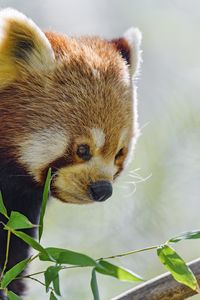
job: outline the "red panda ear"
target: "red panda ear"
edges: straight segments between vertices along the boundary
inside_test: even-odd
[[[50,68],[54,60],[54,53],[48,40],[43,32],[36,26],[34,22],[21,13],[13,9],[8,8],[0,11],[0,66],[1,64],[0,73],[0,86],[4,86],[8,84],[19,77],[21,73],[25,73],[27,69],[42,70],[46,70]]]
[[[116,39],[114,39],[111,41],[116,48],[129,66],[131,75],[135,75],[137,72],[139,68],[141,60],[141,52],[140,47],[142,36],[140,30],[136,28],[130,28],[124,33],[123,37]]]

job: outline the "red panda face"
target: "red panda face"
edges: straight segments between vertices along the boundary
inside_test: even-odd
[[[76,203],[87,203],[95,201],[104,201],[112,195],[112,183],[124,168],[132,150],[137,135],[136,110],[136,98],[133,78],[139,65],[139,53],[140,35],[138,31],[133,29],[125,34],[122,39],[108,41],[97,38],[87,38],[75,39],[52,33],[43,34],[37,26],[18,12],[7,10],[1,18],[4,22],[4,37],[0,43],[0,61],[4,59],[6,72],[11,75],[6,78],[5,73],[0,73],[0,98],[1,130],[6,133],[6,138],[0,137],[2,148],[8,149],[8,156],[15,159],[38,184],[43,185],[46,173],[50,166],[53,171],[51,190],[53,196],[65,202]]]

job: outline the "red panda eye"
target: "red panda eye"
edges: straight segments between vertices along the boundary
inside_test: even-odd
[[[124,148],[121,148],[118,152],[115,157],[115,160],[119,159],[120,157],[124,155]]]
[[[79,157],[80,158],[83,160],[88,161],[86,160],[90,160],[91,157],[90,148],[87,144],[80,144],[77,149],[76,153]]]

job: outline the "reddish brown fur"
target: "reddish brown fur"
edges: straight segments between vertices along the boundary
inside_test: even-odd
[[[113,39],[111,42],[118,52],[121,53],[122,56],[129,65],[131,64],[131,54],[130,47],[127,40],[123,38],[119,38],[117,39]]]
[[[9,9],[0,12],[0,20],[3,24],[0,39],[0,62],[2,66],[0,70],[0,186],[9,215],[12,210],[19,211],[28,217],[32,223],[37,224],[44,182],[48,168],[52,166],[53,178],[51,185],[51,193],[62,201],[74,203],[90,203],[96,201],[103,201],[112,195],[112,182],[123,171],[125,159],[131,151],[131,144],[137,130],[135,119],[134,98],[135,93],[132,78],[136,71],[139,61],[139,53],[140,35],[137,29],[126,33],[126,37],[109,41],[96,37],[73,38],[53,32],[43,33],[34,23],[18,12]],[[7,267],[8,269],[28,256],[28,246],[19,239],[12,236]],[[1,227],[7,220],[0,214],[0,270],[5,260],[6,238],[6,231]],[[99,183],[101,188],[109,187],[106,193],[97,198],[92,193],[91,187]],[[86,145],[89,150],[88,159],[81,157],[77,151],[80,145]],[[23,289],[18,281],[11,284],[8,288],[18,294],[22,293]],[[34,230],[28,230],[30,235],[34,236]],[[0,298],[4,297],[0,290]]]
[[[25,80],[17,81],[7,88],[0,91],[0,109],[5,111],[1,115],[1,132],[6,132],[6,138],[1,141],[1,145],[5,145],[11,151],[11,155],[16,154],[16,148],[21,142],[21,137],[27,136],[34,131],[50,126],[52,120],[56,120],[57,126],[65,129],[67,134],[72,135],[74,140],[81,136],[85,136],[91,145],[91,138],[88,134],[87,128],[99,127],[104,129],[106,136],[106,142],[102,150],[102,154],[105,159],[109,159],[116,154],[120,130],[123,128],[130,128],[129,136],[131,137],[132,123],[132,113],[131,90],[127,90],[127,84],[121,80],[125,68],[120,55],[107,41],[97,38],[82,38],[77,40],[53,33],[46,33],[56,55],[57,62],[57,66],[52,74],[40,74],[32,72],[28,74]],[[99,77],[95,76],[91,70],[96,69],[99,73]],[[74,121],[71,115],[71,107],[77,120]],[[38,111],[43,113],[38,115]],[[23,117],[28,115],[28,119]],[[76,158],[72,161],[76,162]],[[81,106],[76,104],[81,103]]]

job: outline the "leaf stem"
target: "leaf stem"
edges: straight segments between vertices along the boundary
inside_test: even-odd
[[[34,260],[39,256],[39,253],[37,253],[37,254],[31,257],[29,263],[30,263]]]
[[[24,276],[16,278],[16,279],[20,279],[24,278],[22,279],[27,278],[25,279],[30,279],[37,282],[46,287],[46,284],[41,281],[37,279],[32,277],[30,275],[28,276]],[[55,290],[51,287],[48,288],[53,291]]]
[[[8,230],[7,239],[6,254],[6,256],[4,264],[3,269],[0,276],[0,280],[2,279],[7,266],[9,253],[10,240],[11,236],[11,230]]]
[[[43,274],[45,273],[45,269],[44,271],[41,271],[27,275],[22,276],[17,278],[18,279],[27,278],[38,275]]]
[[[103,257],[95,260],[98,260],[96,261],[108,259],[113,259],[118,257],[122,257],[130,255],[137,253],[151,250],[156,249],[160,246],[158,245],[153,246],[144,248],[131,251],[122,253],[120,254],[110,256],[106,257]]]

